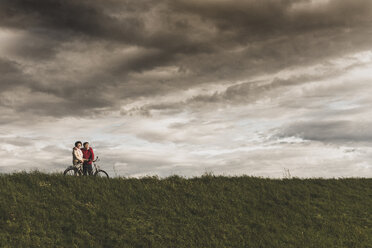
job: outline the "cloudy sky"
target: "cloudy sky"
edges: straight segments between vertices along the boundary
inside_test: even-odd
[[[38,169],[47,172],[62,172],[71,162],[71,150],[76,140],[90,141],[97,155],[101,157],[101,166],[111,174],[120,176],[167,175],[199,176],[206,172],[224,175],[248,175],[270,177],[283,177],[284,168],[288,169],[293,177],[372,177],[372,0],[106,0],[0,0],[0,172],[7,172]]]

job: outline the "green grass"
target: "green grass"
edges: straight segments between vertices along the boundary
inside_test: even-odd
[[[316,247],[372,247],[372,179],[351,178],[347,179],[269,179],[245,176],[239,177],[207,176],[187,179],[176,176],[160,179],[153,176],[139,179],[129,178],[117,178],[113,179],[65,177],[59,174],[33,173],[0,174],[0,247],[188,247]]]

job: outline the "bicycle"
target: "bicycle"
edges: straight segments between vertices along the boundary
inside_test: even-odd
[[[83,176],[83,168],[82,163],[78,163],[78,164],[74,166],[70,166],[64,171],[64,175],[77,176]],[[96,166],[96,162],[100,161],[98,157],[98,155],[95,160],[92,161],[94,166],[93,172],[92,176],[93,175],[98,177],[109,178],[108,173],[100,168],[97,164]]]

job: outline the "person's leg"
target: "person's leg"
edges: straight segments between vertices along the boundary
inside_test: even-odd
[[[88,173],[89,175],[93,175],[93,171],[92,164],[88,164],[87,167]]]
[[[83,164],[83,175],[86,176],[87,175],[88,167],[87,169],[88,165],[87,164]]]

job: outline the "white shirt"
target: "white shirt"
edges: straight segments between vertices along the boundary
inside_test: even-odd
[[[83,160],[83,154],[81,150],[79,148],[75,147],[74,147],[72,152],[73,158],[73,164],[76,165],[79,161]]]

